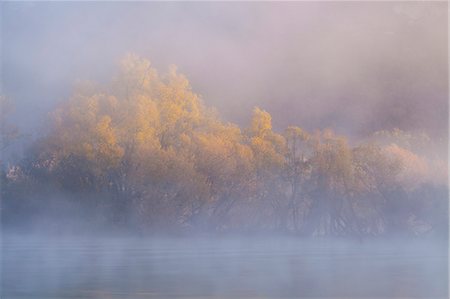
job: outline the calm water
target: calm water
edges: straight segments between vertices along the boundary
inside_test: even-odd
[[[428,298],[448,298],[447,247],[445,243],[440,244],[420,241],[366,241],[362,243],[345,241],[304,240],[292,238],[230,238],[216,239],[198,238],[158,239],[108,238],[94,239],[72,238],[37,238],[4,236],[2,242],[2,298],[119,298],[123,299],[142,298]]]

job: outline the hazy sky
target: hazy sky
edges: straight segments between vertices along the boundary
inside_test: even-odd
[[[448,136],[448,100],[447,3],[443,2],[368,2],[204,3],[167,3],[83,2],[47,3],[3,2],[1,6],[2,18],[2,74],[3,92],[12,98],[16,105],[17,119],[26,128],[34,128],[57,101],[67,98],[76,79],[107,81],[111,78],[120,58],[127,52],[134,52],[147,58],[162,72],[171,64],[176,64],[181,72],[187,75],[195,91],[201,94],[206,104],[216,106],[224,119],[244,125],[248,123],[253,106],[259,106],[272,114],[275,127],[280,129],[290,124],[300,125],[308,129],[330,127],[342,133],[361,135],[380,129],[400,128],[407,130],[423,129],[436,136]]]

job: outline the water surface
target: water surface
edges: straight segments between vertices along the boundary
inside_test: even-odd
[[[360,242],[337,240],[307,240],[289,237],[242,238],[118,238],[44,237],[4,236],[2,242],[2,299],[25,298],[119,298],[123,299],[146,298],[394,298],[448,298],[447,244],[430,241],[389,241],[373,240]]]

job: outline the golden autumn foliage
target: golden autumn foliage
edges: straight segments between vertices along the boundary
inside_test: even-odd
[[[289,126],[282,135],[273,130],[271,115],[258,107],[254,109],[249,128],[241,129],[236,125],[223,122],[214,111],[203,104],[202,100],[192,89],[188,80],[172,66],[166,74],[159,74],[147,60],[129,53],[121,62],[119,72],[108,86],[92,86],[76,89],[70,99],[59,106],[51,115],[51,131],[35,145],[35,168],[45,169],[49,180],[53,180],[61,187],[77,192],[109,194],[107,204],[115,207],[114,220],[131,221],[141,228],[201,227],[220,230],[224,229],[266,227],[272,230],[288,230],[306,234],[381,234],[388,224],[382,213],[383,207],[393,200],[392,195],[401,187],[410,189],[421,182],[412,179],[429,171],[427,163],[409,149],[402,148],[395,144],[390,145],[369,143],[352,147],[344,136],[339,136],[328,130],[310,133],[299,127]],[[385,132],[377,134],[385,139],[399,138],[399,131],[395,131],[392,136]],[[414,141],[410,135],[403,138],[403,142],[410,144]]]

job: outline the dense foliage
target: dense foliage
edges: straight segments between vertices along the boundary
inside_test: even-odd
[[[61,104],[51,115],[49,132],[33,144],[26,156],[18,165],[3,165],[2,182],[2,220],[4,225],[30,227],[44,218],[51,225],[61,225],[61,220],[85,221],[87,227],[102,225],[117,228],[129,228],[141,231],[180,230],[238,231],[281,231],[309,235],[377,235],[402,232],[417,235],[422,234],[445,233],[447,225],[447,203],[446,164],[427,150],[433,143],[424,135],[414,135],[397,130],[377,133],[361,142],[350,144],[347,139],[328,130],[308,132],[296,126],[289,127],[281,134],[272,130],[271,115],[256,107],[248,128],[242,129],[235,125],[221,121],[214,110],[205,107],[198,95],[193,92],[187,79],[173,68],[165,75],[159,75],[147,60],[129,54],[123,61],[120,72],[108,86],[80,85],[69,100]]]

